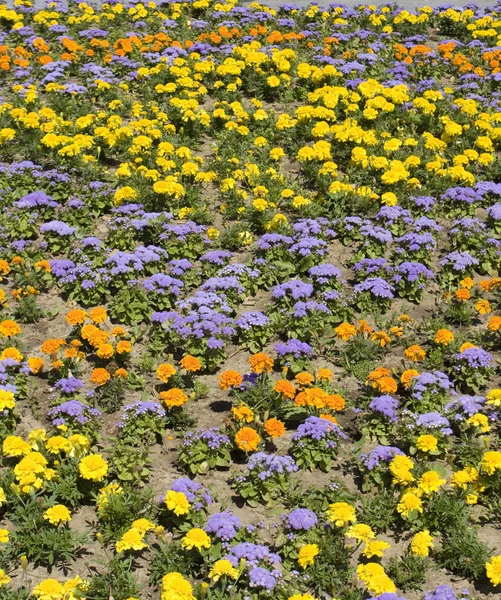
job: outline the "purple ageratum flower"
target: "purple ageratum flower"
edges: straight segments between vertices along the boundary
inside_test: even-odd
[[[406,600],[405,597],[400,597],[395,593],[391,592],[387,592],[374,597],[378,600]]]
[[[184,286],[184,284],[181,280],[162,273],[158,273],[143,281],[142,285],[146,291],[155,292],[162,295],[171,294],[176,297],[180,295],[181,290]]]
[[[72,394],[76,392],[84,387],[84,383],[80,380],[74,377],[64,378],[59,380],[54,386],[55,389],[65,394]]]
[[[394,297],[394,287],[385,280],[379,277],[372,277],[374,278],[369,278],[362,282],[354,286],[354,293],[358,295],[364,292],[368,292],[372,295],[378,298],[390,299]]]
[[[455,271],[462,272],[470,268],[478,265],[479,261],[475,258],[468,252],[464,251],[465,252],[453,252],[445,256],[438,264],[443,267],[447,266],[451,267]]]
[[[228,512],[215,513],[209,517],[205,529],[205,531],[214,535],[222,541],[230,541],[236,536],[242,527],[242,523],[238,517],[227,511]]]
[[[289,247],[294,241],[292,237],[274,233],[272,234],[265,234],[258,239],[255,244],[257,250],[266,251],[276,247],[282,247],[280,246]]]
[[[234,291],[240,294],[244,293],[245,291],[244,287],[240,284],[237,277],[233,276],[227,277],[213,277],[208,279],[202,286],[202,291],[206,291],[215,293],[222,292]]]
[[[373,399],[369,405],[369,408],[374,411],[380,413],[386,417],[392,422],[396,422],[398,419],[398,410],[399,404],[398,400],[388,395],[383,395]]]
[[[371,225],[365,225],[360,228],[360,232],[364,238],[367,238],[366,243],[373,241],[377,242],[381,244],[391,244],[393,240],[393,236],[390,231],[382,227],[375,226]]]
[[[429,279],[433,279],[434,275],[433,271],[420,262],[412,262],[406,261],[395,267],[394,266],[395,274],[392,281],[397,282],[404,278],[411,283],[418,281],[420,278]]]
[[[219,428],[212,428],[208,429],[200,429],[194,432],[187,432],[183,438],[181,444],[186,447],[192,446],[198,442],[201,441],[207,444],[208,448],[215,450],[217,450],[224,446],[230,445],[230,440],[228,436],[222,433]]]
[[[190,503],[194,503],[202,501],[205,506],[212,504],[212,497],[208,490],[201,484],[185,477],[174,479],[169,489],[176,492],[182,492],[186,497]],[[198,510],[203,507],[201,505]],[[197,509],[196,503],[194,506]]]
[[[306,302],[298,302],[294,304],[292,308],[294,317],[298,318],[305,317],[315,312],[319,312],[327,314],[332,314],[328,307],[324,304],[313,301]]]
[[[244,558],[250,566],[256,566],[260,561],[264,561],[272,565],[277,565],[281,563],[281,557],[273,552],[264,544],[256,544],[249,542],[242,542],[233,547],[229,553],[224,558],[230,561],[235,567],[239,566],[240,561]]]
[[[152,401],[137,401],[124,407],[124,413],[123,420],[126,421],[142,415],[148,414],[157,415],[160,417],[164,417],[166,415],[166,411],[164,407],[158,402]]]
[[[460,363],[466,363],[469,367],[474,368],[486,368],[490,366],[492,362],[493,358],[491,354],[481,348],[469,348],[460,353],[456,354],[456,360]]]
[[[390,274],[391,272],[391,266],[385,258],[380,257],[378,258],[365,258],[358,262],[354,264],[352,268],[357,274],[362,273],[366,276],[370,274],[379,274],[377,275]]]
[[[315,513],[308,509],[304,508],[297,508],[290,513],[287,517],[287,521],[290,528],[299,531],[308,531],[314,527],[318,523],[318,519]]]
[[[449,420],[437,412],[431,412],[418,415],[415,421],[416,426],[431,430],[436,429],[441,431],[445,435],[450,435],[452,432]]]
[[[501,220],[501,203],[497,202],[496,203],[486,209],[486,211],[489,217],[493,220],[497,221]]]
[[[422,400],[425,393],[432,394],[439,394],[453,389],[453,385],[448,376],[442,372],[437,370],[433,372],[424,372],[420,374],[412,379],[412,397],[419,400]]]
[[[91,407],[77,400],[69,400],[48,411],[48,416],[51,420],[54,426],[64,425],[74,423],[80,424],[82,425],[89,422],[93,417],[97,417],[101,415],[101,411]]]
[[[446,201],[458,202],[462,202],[468,204],[472,204],[475,202],[481,202],[483,199],[481,195],[477,193],[474,189],[470,188],[460,187],[455,187],[447,189],[440,199]]]
[[[289,252],[298,254],[301,257],[306,257],[315,254],[318,256],[322,256],[328,252],[327,243],[323,240],[313,237],[302,237],[300,235],[298,240],[289,247]]]
[[[310,438],[317,441],[320,441],[327,438],[338,437],[346,440],[346,436],[337,425],[328,420],[319,417],[311,416],[306,419],[304,423],[300,424],[297,430],[292,437],[293,442],[306,438]]]
[[[364,459],[364,465],[371,471],[375,468],[380,466],[381,462],[388,463],[392,461],[395,456],[400,455],[404,455],[404,452],[397,447],[383,446],[380,445],[373,449]]]
[[[60,205],[50,196],[43,191],[36,191],[28,194],[15,203],[14,205],[21,209],[25,208],[29,209],[45,207],[50,208],[56,208]]]
[[[434,591],[425,593],[423,600],[459,600],[454,592],[449,586],[444,584],[445,585],[439,585]]]
[[[284,357],[291,354],[297,359],[301,358],[305,358],[313,355],[313,348],[308,344],[297,339],[293,338],[284,343],[279,342],[275,344],[274,348],[278,355]]]
[[[215,265],[222,266],[226,264],[234,254],[232,252],[220,250],[214,250],[206,253],[199,258],[202,263],[207,263]]]
[[[54,233],[60,236],[71,236],[76,232],[76,228],[71,227],[65,223],[61,221],[54,220],[44,224],[40,228],[40,233]]]
[[[485,397],[477,396],[469,396],[465,395],[458,397],[451,402],[445,405],[445,410],[455,412],[454,419],[458,421],[464,420],[465,416],[470,417],[483,409],[486,401]]]
[[[280,474],[297,472],[298,468],[293,458],[289,456],[270,455],[263,452],[258,452],[251,455],[247,466],[248,472],[252,472],[257,475],[260,480],[264,481],[276,474]]]
[[[236,321],[236,325],[245,331],[248,331],[254,327],[266,327],[270,322],[270,320],[264,313],[257,311],[253,312],[244,312]]]
[[[263,588],[268,591],[271,591],[275,586],[277,582],[276,577],[268,570],[262,567],[252,567],[249,572],[249,583],[250,587],[258,587]]]
[[[274,287],[272,294],[272,298],[277,299],[281,299],[288,296],[291,296],[293,300],[304,300],[310,298],[313,293],[313,285],[297,279],[293,279]]]
[[[320,285],[327,285],[338,281],[342,281],[342,276],[341,272],[338,267],[334,265],[325,263],[311,267],[308,271],[308,274],[314,282]]]

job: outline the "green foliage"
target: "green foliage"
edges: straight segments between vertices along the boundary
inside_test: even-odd
[[[464,526],[457,529],[449,530],[442,540],[441,544],[441,548],[437,556],[437,561],[440,566],[459,576],[469,578],[478,581],[485,577],[485,563],[489,560],[490,556],[489,548],[479,540],[476,530],[468,526]]]
[[[411,554],[407,554],[401,557],[395,557],[390,560],[386,569],[387,573],[394,582],[397,587],[405,592],[411,590],[420,590],[426,581],[427,561],[425,557],[416,556]]]
[[[138,583],[131,571],[132,559],[127,559],[121,556],[117,556],[110,560],[105,571],[96,575],[90,579],[88,589],[86,595],[87,600],[110,600],[111,597],[115,600],[125,600],[134,596],[139,597],[141,589]]]

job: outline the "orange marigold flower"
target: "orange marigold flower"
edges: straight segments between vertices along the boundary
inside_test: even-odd
[[[497,316],[492,316],[494,317],[491,317],[488,323],[487,328],[489,331],[494,332],[499,331],[501,328],[501,317]]]
[[[338,326],[335,330],[336,336],[343,341],[347,341],[356,335],[357,331],[356,327],[348,323],[344,322]]]
[[[317,372],[316,377],[318,381],[325,381],[329,382],[332,381],[333,377],[333,373],[330,369],[326,368],[320,368]]]
[[[110,380],[111,376],[109,372],[104,368],[95,368],[92,372],[90,378],[91,383],[98,386],[102,386]]]
[[[82,327],[80,331],[81,337],[85,340],[89,342],[89,344],[95,348],[99,347],[102,344],[107,342],[109,337],[107,332],[101,330],[93,324],[87,324]]]
[[[43,359],[35,357],[32,357],[27,359],[28,366],[30,370],[33,374],[37,374],[43,367],[44,363]]]
[[[167,391],[160,392],[159,396],[162,401],[169,410],[173,408],[180,407],[188,402],[188,396],[179,388],[173,388]]]
[[[18,362],[21,362],[24,358],[21,352],[16,348],[12,347],[7,347],[9,348],[4,349],[0,356],[0,360],[3,360],[9,358]]]
[[[358,333],[365,333],[370,334],[372,333],[372,329],[366,320],[363,319],[358,321],[358,325],[357,329]]]
[[[122,354],[127,354],[131,352],[132,350],[132,344],[127,340],[120,340],[116,346],[116,352],[121,355]]]
[[[167,383],[170,378],[176,374],[176,370],[174,366],[168,363],[163,363],[158,366],[156,371],[156,375],[158,379],[164,383]]]
[[[0,260],[0,274],[5,275],[7,275],[10,271],[10,266],[7,261],[3,260]]]
[[[93,323],[100,324],[105,322],[107,318],[107,313],[105,309],[101,307],[96,307],[89,312],[89,317]]]
[[[406,369],[402,374],[400,378],[400,380],[406,390],[410,387],[413,378],[419,375],[419,371],[418,371],[414,369]]]
[[[11,263],[15,265],[19,265],[23,263],[23,258],[20,256],[16,256],[12,258]]]
[[[453,342],[455,338],[453,332],[447,329],[439,329],[436,333],[434,339],[435,343],[446,346]]]
[[[113,337],[122,337],[127,335],[127,333],[123,328],[119,326],[116,326],[111,330],[110,335]]]
[[[282,395],[282,397],[292,399],[295,397],[297,391],[290,381],[286,380],[278,380],[275,385],[274,391]]]
[[[475,309],[478,313],[482,315],[491,313],[491,306],[488,300],[482,299],[481,299],[477,301],[475,305]]]
[[[284,435],[285,431],[285,427],[283,423],[279,420],[275,418],[269,418],[264,424],[264,429],[267,434],[273,438],[278,438]]]
[[[202,369],[202,365],[199,359],[191,355],[187,355],[179,361],[179,366],[189,372],[196,372]]]
[[[344,409],[346,404],[344,399],[341,395],[337,394],[328,395],[326,402],[326,407],[332,410],[336,411],[340,411]]]
[[[464,288],[468,289],[468,290],[472,289],[475,285],[475,284],[474,280],[470,277],[465,277],[464,279],[460,281],[460,285]]]
[[[482,291],[486,292],[490,291],[491,285],[491,281],[489,280],[481,280],[479,283],[479,287],[480,287]]]
[[[12,337],[17,335],[21,332],[21,328],[15,321],[11,320],[5,320],[0,323],[0,336],[4,337],[4,338],[8,337]]]
[[[51,266],[48,260],[42,260],[35,263],[34,264],[35,268],[46,272],[49,273],[51,272]]]
[[[77,348],[73,347],[68,347],[70,348],[65,349],[64,354],[65,357],[70,359],[78,357],[79,353],[80,354]]]
[[[114,354],[114,349],[112,345],[107,343],[104,343],[99,346],[96,353],[99,358],[103,359],[107,359],[111,358]]]
[[[314,376],[307,372],[301,372],[296,375],[294,380],[296,384],[297,384],[302,387],[307,387],[311,385],[314,381]]]
[[[80,309],[76,309],[70,311],[66,316],[67,323],[73,326],[80,325],[85,321],[87,314],[85,310]]]
[[[244,421],[248,423],[252,422],[254,418],[254,414],[252,410],[247,406],[242,403],[237,407],[232,407],[231,411],[233,417],[235,421],[239,422]]]
[[[469,290],[465,288],[461,288],[457,290],[456,289],[455,295],[456,299],[460,301],[466,301],[470,299],[471,298],[471,294]]]
[[[327,414],[320,414],[319,417],[323,419],[327,420],[334,424],[338,425],[338,422],[336,418],[331,415]]]
[[[404,331],[402,327],[396,326],[394,326],[390,328],[389,333],[394,336],[396,337],[400,337],[403,335]]]
[[[378,367],[373,371],[368,374],[366,384],[368,384],[375,389],[377,386],[376,382],[381,378],[390,376],[392,372],[386,368],[382,367]]]
[[[243,378],[241,374],[233,370],[229,370],[222,373],[219,377],[219,385],[222,390],[227,390],[232,387],[237,387],[241,385],[243,381]]]
[[[459,353],[461,353],[469,349],[476,348],[476,346],[470,342],[465,342],[459,349]]]
[[[125,368],[119,368],[114,372],[114,376],[117,378],[124,379],[128,378],[129,373],[128,372]]]
[[[252,428],[248,427],[242,427],[236,434],[234,440],[237,448],[245,452],[252,452],[257,450],[261,441],[259,434]]]
[[[320,388],[315,387],[313,388],[307,388],[296,396],[294,403],[295,406],[305,406],[314,407],[318,409],[326,407],[328,402],[329,394]]]
[[[274,364],[274,360],[265,353],[257,353],[249,358],[248,362],[251,368],[252,372],[259,374],[266,372],[271,372],[273,368]]]
[[[41,350],[44,354],[49,355],[55,354],[66,342],[62,339],[49,339],[44,342],[41,347]]]
[[[373,387],[384,394],[389,394],[394,393],[398,390],[398,385],[396,381],[393,377],[389,376],[385,376],[378,379]]]
[[[57,370],[61,369],[64,365],[64,364],[61,360],[57,360],[53,362],[52,363],[51,365],[53,369]]]
[[[424,360],[426,356],[426,351],[418,345],[412,345],[405,350],[404,354],[406,358],[412,362],[419,362]]]
[[[381,347],[384,347],[391,342],[391,340],[388,334],[384,331],[377,331],[379,332],[374,332],[371,337],[371,340],[378,343]]]

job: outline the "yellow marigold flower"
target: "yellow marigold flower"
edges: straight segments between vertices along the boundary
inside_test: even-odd
[[[491,428],[489,424],[489,420],[487,416],[480,413],[476,413],[467,420],[467,424],[471,425],[480,429],[482,433],[486,433],[490,431]]]
[[[46,510],[43,516],[43,518],[53,525],[58,525],[61,523],[69,522],[71,519],[71,514],[67,507],[63,506],[65,505],[58,504]]]
[[[183,492],[177,492],[169,489],[165,497],[164,502],[168,509],[173,512],[177,516],[182,516],[188,513],[191,509],[191,505]]]
[[[171,572],[162,578],[161,600],[195,600],[192,587],[188,581],[179,573],[175,572]]]
[[[182,406],[188,402],[188,396],[179,388],[173,388],[167,391],[163,391],[159,393],[159,396],[164,405],[170,410],[174,408],[177,408]]]
[[[252,410],[248,407],[242,403],[237,407],[232,407],[231,412],[232,410],[232,415],[235,421],[239,422],[244,421],[248,423],[252,422],[254,418],[254,414]]]
[[[32,594],[35,598],[39,598],[42,600],[62,598],[64,593],[64,588],[62,584],[53,578],[49,578],[41,582],[33,589]]]
[[[0,588],[4,585],[8,584],[11,580],[12,579],[8,576],[7,575],[3,569],[0,569]]]
[[[437,450],[438,445],[438,441],[436,437],[430,434],[424,434],[419,436],[416,442],[416,447],[423,452],[428,453]]]
[[[219,376],[219,385],[222,390],[227,390],[232,387],[237,387],[241,385],[243,381],[243,378],[241,374],[232,370],[228,370],[224,372]]]
[[[478,313],[482,315],[488,314],[492,311],[489,301],[484,299],[481,299],[477,301],[475,305],[475,309]]]
[[[120,553],[129,550],[139,551],[149,546],[143,541],[143,533],[133,527],[123,534],[122,538],[118,541],[117,541],[115,546],[117,553]]]
[[[253,429],[249,427],[242,427],[237,433],[234,438],[237,448],[243,451],[248,452],[252,452],[257,450],[261,441],[259,434]]]
[[[279,438],[285,434],[285,427],[283,423],[279,420],[275,418],[269,418],[264,424],[264,429],[267,434],[272,438]]]
[[[390,343],[391,342],[391,338],[390,337],[386,332],[382,331],[377,331],[372,334],[371,339],[372,341],[376,342],[381,346],[379,347],[384,347]]]
[[[486,574],[493,586],[501,585],[501,555],[491,557],[491,561],[486,563]]]
[[[472,289],[475,285],[475,284],[474,280],[470,277],[465,277],[464,279],[460,281],[460,285],[464,288],[468,289],[468,290]]]
[[[222,577],[227,577],[233,579],[237,579],[239,575],[239,571],[232,564],[229,560],[225,559],[220,559],[214,563],[209,573],[209,577],[212,581],[216,582]]]
[[[104,458],[99,454],[90,454],[79,461],[79,472],[82,478],[93,481],[102,481],[105,477],[108,471],[108,464]]]
[[[395,585],[386,574],[382,566],[378,563],[369,563],[365,564],[360,564],[357,568],[356,573],[360,580],[364,582],[369,591],[376,595],[380,595],[384,593],[394,593],[396,589]]]
[[[405,517],[408,517],[410,512],[413,511],[423,512],[422,503],[421,498],[415,493],[419,490],[413,491],[408,491],[403,494],[397,506],[397,511]]]
[[[156,375],[159,380],[164,383],[167,383],[172,376],[176,374],[176,371],[175,367],[168,363],[163,363],[159,365],[156,371]]]
[[[366,542],[374,538],[375,534],[370,526],[362,523],[357,523],[349,528],[344,536],[355,539],[359,542]]]
[[[489,391],[486,396],[486,402],[488,405],[497,406],[501,406],[501,390],[500,388],[496,388],[494,389]]]
[[[24,357],[18,349],[13,347],[9,347],[5,349],[4,349],[0,355],[0,360],[11,359],[17,361],[15,362],[20,362],[22,361]]]
[[[486,451],[483,456],[480,465],[482,471],[489,475],[493,475],[496,471],[501,470],[501,452],[497,451]]]
[[[319,549],[317,544],[306,544],[299,549],[298,556],[298,562],[300,566],[304,569],[313,564],[315,558],[319,553]]]
[[[0,528],[0,543],[8,543],[9,539],[9,531],[6,529]]]
[[[210,538],[204,530],[199,528],[191,528],[183,538],[181,544],[183,548],[190,550],[194,548],[200,551],[203,548],[209,548],[211,544]]]
[[[348,524],[356,521],[356,516],[355,509],[350,505],[345,502],[337,502],[330,505],[327,511],[326,515],[328,520],[333,523],[338,527],[342,527]]]
[[[392,460],[389,466],[389,470],[393,476],[394,483],[402,484],[405,485],[414,481],[414,477],[410,471],[414,466],[414,464],[412,460],[406,456],[402,455],[396,455]]]
[[[474,483],[478,478],[478,470],[473,467],[469,466],[464,469],[457,471],[451,475],[451,486],[460,488],[466,490],[469,484]]]
[[[48,439],[45,444],[46,450],[51,454],[57,454],[63,452],[67,454],[71,451],[72,447],[68,439],[62,436],[58,435],[57,436],[53,436]]]
[[[0,506],[7,502],[5,492],[3,488],[1,486],[0,488]]]
[[[434,340],[437,344],[445,346],[449,345],[450,343],[454,341],[454,334],[450,330],[446,329],[441,329],[436,332]]]
[[[469,342],[465,342],[464,345],[463,343],[459,349],[459,353],[463,353],[466,350],[471,349],[476,347],[475,345]]]
[[[441,478],[441,476],[435,470],[425,471],[418,481],[418,488],[424,492],[424,493],[429,494],[436,492],[441,487],[446,484],[446,480]]]
[[[11,391],[0,389],[0,410],[14,409],[16,403],[14,393]]]
[[[419,532],[414,535],[411,541],[410,548],[412,553],[418,556],[425,557],[429,556],[429,550],[434,547],[433,543],[433,538],[430,534],[426,529],[425,531]]]
[[[385,550],[390,548],[390,544],[382,540],[367,540],[364,548],[362,552],[363,556],[367,558],[371,558],[375,556],[378,557],[382,557]]]
[[[257,353],[250,357],[248,361],[251,368],[252,372],[259,374],[266,372],[271,372],[273,368],[274,364],[274,360],[264,353]]]
[[[405,357],[412,362],[419,362],[424,360],[426,356],[426,352],[418,345],[413,345],[406,349],[404,353]]]

